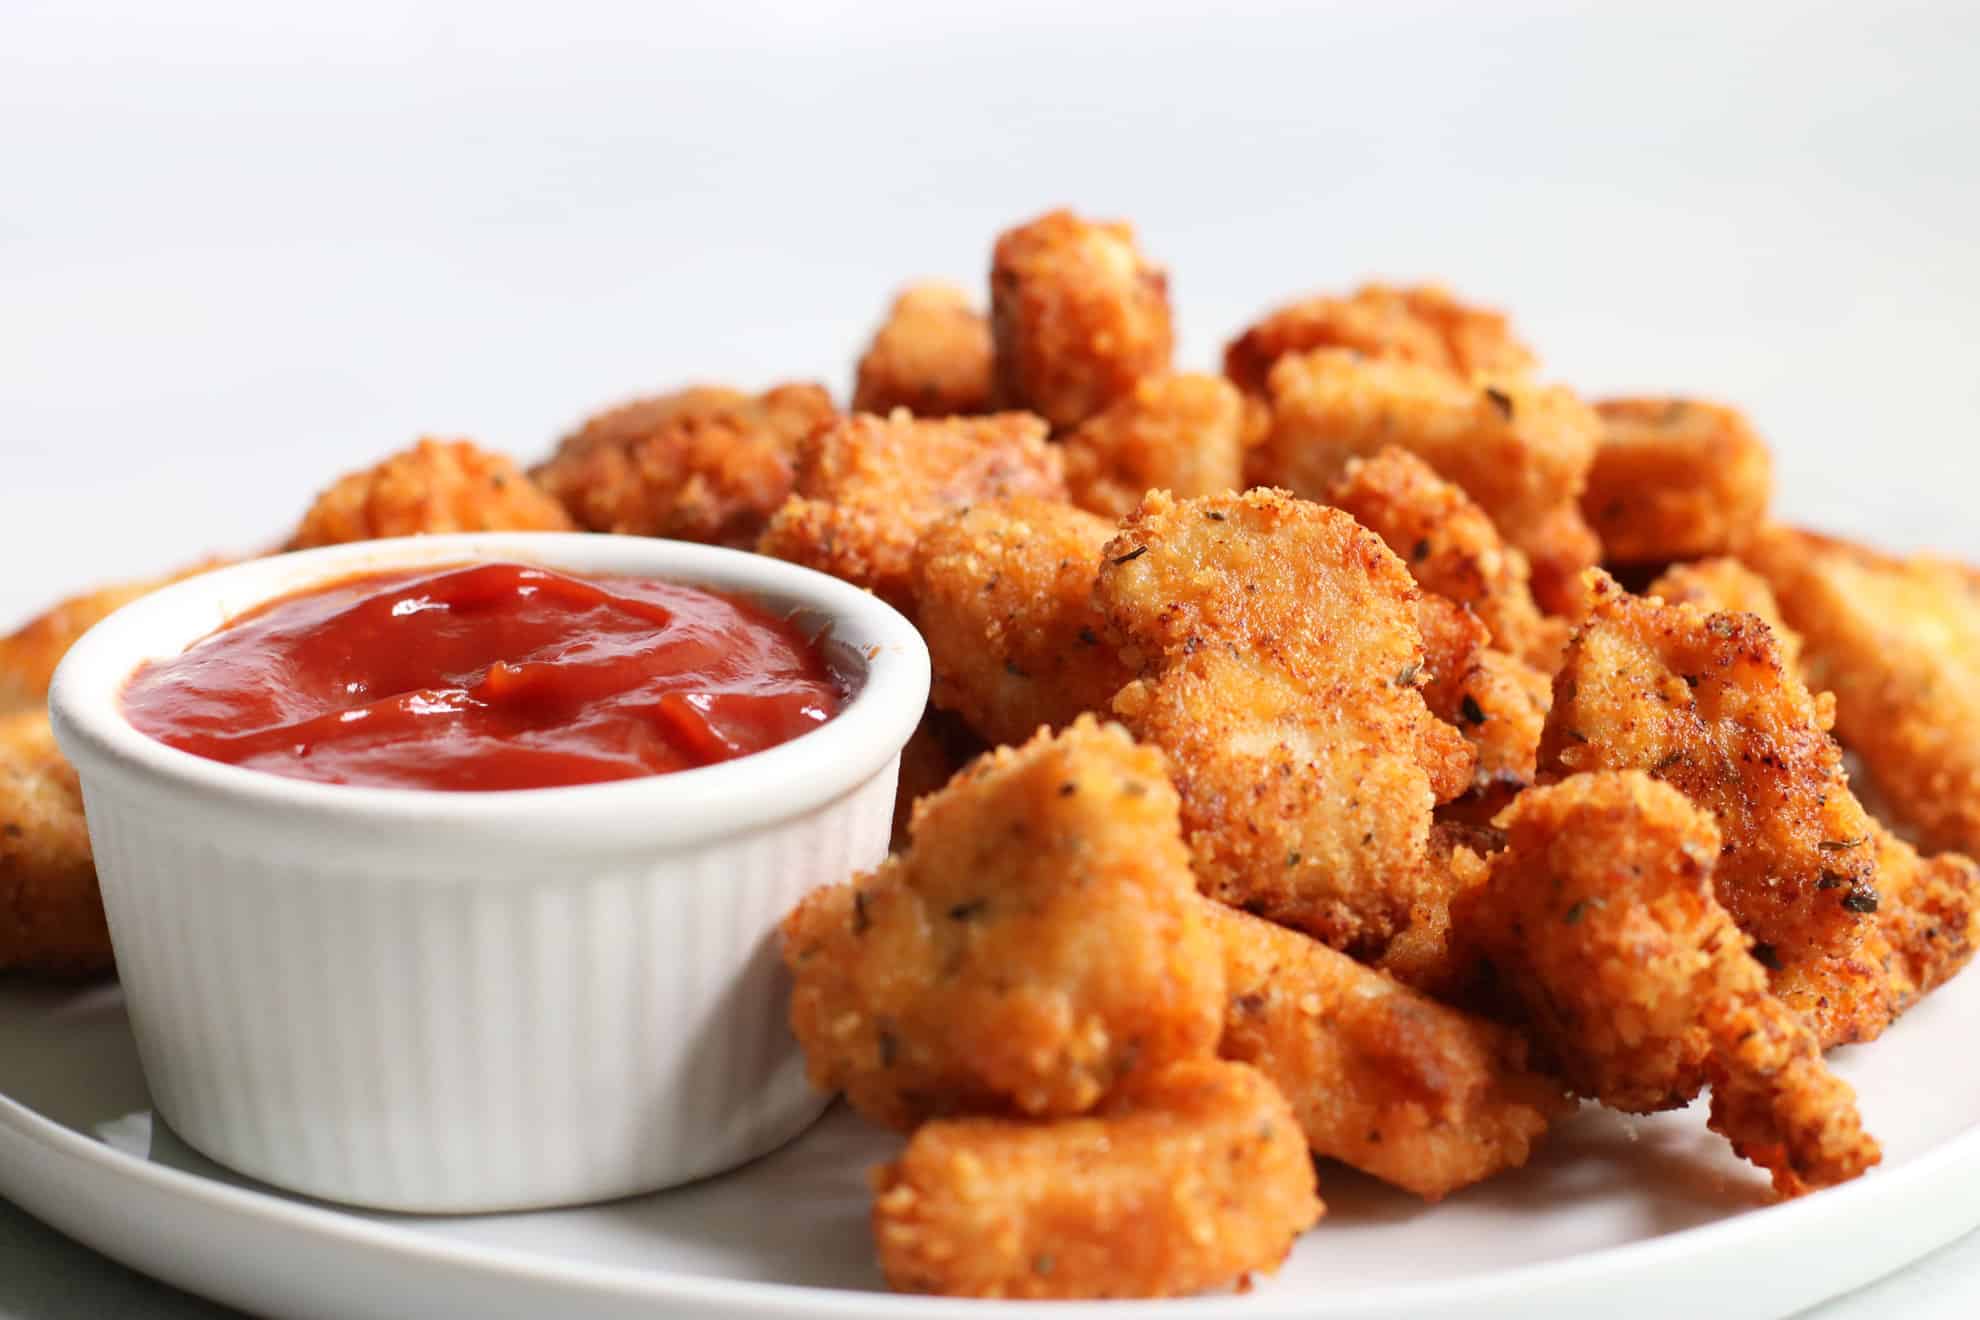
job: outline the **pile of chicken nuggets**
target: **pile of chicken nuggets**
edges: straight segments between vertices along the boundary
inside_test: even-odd
[[[814,1082],[908,1139],[900,1158],[873,1173],[873,1234],[886,1280],[903,1291],[1030,1298],[1166,1296],[1228,1286],[1275,1267],[1322,1214],[1313,1156],[1344,1163],[1430,1202],[1519,1164],[1580,1100],[1640,1115],[1709,1099],[1709,1125],[1788,1197],[1855,1178],[1881,1157],[1825,1050],[1871,1041],[1973,954],[1980,812],[1980,571],[1933,557],[1898,558],[1771,521],[1769,449],[1734,408],[1682,397],[1587,400],[1545,377],[1504,317],[1437,288],[1376,285],[1281,306],[1230,340],[1220,375],[1175,371],[1168,279],[1127,226],[1055,211],[995,240],[986,308],[946,284],[900,292],[860,360],[848,413],[816,382],[750,393],[704,385],[615,407],[585,422],[530,472],[464,442],[428,440],[328,489],[281,548],[432,531],[575,528],[734,545],[810,566],[870,589],[918,623],[934,660],[930,713],[904,753],[895,850],[877,870],[811,893],[784,923],[793,1025]],[[71,976],[111,967],[78,794],[40,712],[50,671],[70,639],[150,581],[67,602],[0,643],[0,967]]]

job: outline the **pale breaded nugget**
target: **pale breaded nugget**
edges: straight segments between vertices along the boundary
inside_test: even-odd
[[[1223,945],[1229,1006],[1220,1053],[1258,1068],[1284,1092],[1312,1149],[1432,1201],[1504,1169],[1521,1166],[1551,1121],[1569,1108],[1558,1086],[1527,1067],[1525,1042],[1514,1032],[1438,1003],[1298,932],[1215,905],[1209,922]]]
[[[75,641],[90,628],[125,605],[169,584],[222,565],[226,561],[212,558],[166,576],[116,584],[73,596],[61,601],[0,640],[0,716],[15,710],[42,710],[54,671]]]
[[[1223,1013],[1223,970],[1193,887],[1177,819],[1177,802],[1156,750],[1135,745],[1119,727],[1083,718],[1062,733],[989,753],[915,808],[910,847],[872,874],[811,893],[784,922],[784,955],[795,976],[791,1020],[817,1087],[844,1090],[853,1106],[875,1121],[903,1130],[930,1116],[957,1113],[1068,1115],[1086,1112],[1117,1086],[1176,1060],[1213,1053]]]
[[[1927,555],[1899,559],[1845,541],[1775,526],[1762,533],[1743,553],[1771,584],[1789,622],[1806,637],[1805,669],[1810,685],[1834,692],[1836,733],[1861,759],[1896,820],[1931,851],[1953,850],[1980,855],[1980,573],[1960,563]]]
[[[1663,599],[1668,603],[1693,605],[1709,612],[1740,612],[1758,616],[1772,631],[1784,666],[1799,674],[1803,639],[1785,621],[1777,599],[1766,580],[1736,559],[1722,556],[1673,565],[1651,583],[1642,594]]]
[[[884,414],[903,407],[918,416],[935,417],[988,412],[993,384],[993,346],[988,318],[974,308],[964,291],[945,283],[924,281],[905,288],[895,298],[885,319],[858,364],[852,403],[853,411]]]
[[[1425,677],[1425,651],[1415,618],[1419,594],[1399,558],[1344,513],[1263,489],[1181,502],[1153,491],[1108,545],[1094,596],[1139,677],[1115,698],[1114,709],[1140,738],[1159,745],[1170,759],[1199,884],[1207,894],[1317,935],[1333,946],[1373,955],[1402,927],[1422,884],[1431,807],[1469,785],[1472,755],[1458,732],[1432,717],[1417,686]]]
[[[573,530],[573,524],[561,505],[532,482],[509,458],[482,450],[466,440],[445,441],[427,438],[369,468],[346,475],[317,498],[284,548],[292,550],[380,538],[424,534],[508,530]]]
[[[1322,349],[1281,358],[1267,377],[1273,414],[1270,433],[1246,460],[1249,481],[1287,487],[1304,496],[1323,500],[1351,461],[1393,446],[1408,450],[1465,491],[1530,563],[1534,593],[1544,608],[1563,613],[1571,601],[1575,576],[1599,560],[1599,543],[1583,522],[1578,505],[1601,426],[1593,411],[1565,388],[1538,386],[1514,376],[1464,377],[1438,367],[1408,361],[1369,359],[1347,350]]]
[[[702,386],[630,402],[595,415],[561,442],[556,453],[530,474],[583,528],[594,531],[663,537],[744,547],[752,544],[767,519],[792,491],[798,443],[837,414],[826,390],[815,383],[783,384],[755,396],[731,389]]]
[[[1680,398],[1622,398],[1599,401],[1595,406],[1604,428],[1581,500],[1582,514],[1600,537],[1606,559],[1620,563],[1652,563],[1722,554],[1738,549],[1763,522],[1771,495],[1771,459],[1768,449],[1737,409]]]
[[[1784,669],[1772,634],[1757,616],[1714,612],[1626,595],[1605,573],[1588,574],[1588,614],[1567,651],[1539,751],[1542,780],[1590,770],[1643,770],[1677,788],[1715,817],[1725,854],[1714,871],[1718,897],[1744,931],[1788,959],[1850,952],[1863,938],[1879,903],[1870,818],[1849,790],[1839,748],[1824,730],[1817,705],[1797,676]]]
[[[1059,429],[1076,425],[1128,393],[1140,378],[1168,371],[1174,341],[1165,273],[1140,254],[1132,226],[1124,222],[1090,222],[1061,209],[1001,234],[996,243],[990,277],[995,358],[995,397],[1000,407],[1030,409]]]
[[[1628,1112],[1649,1112],[1686,1105],[1709,1080],[1714,1091],[1711,1126],[1729,1139],[1738,1153],[1770,1170],[1777,1193],[1793,1195],[1853,1178],[1881,1159],[1877,1144],[1863,1132],[1851,1088],[1827,1071],[1809,1027],[1768,990],[1766,971],[1747,952],[1747,939],[1714,895],[1713,868],[1721,856],[1720,836],[1710,816],[1668,785],[1634,772],[1581,774],[1524,794],[1498,821],[1508,834],[1508,847],[1493,858],[1487,882],[1460,895],[1451,921],[1457,942],[1490,969],[1489,985],[1512,1006],[1576,1092]]]
[[[854,414],[813,434],[801,445],[795,494],[774,514],[757,546],[759,552],[813,567],[868,589],[905,611],[911,611],[913,555],[922,532],[944,515],[979,502],[1022,495],[1064,501],[1063,455],[1047,441],[1044,423],[1027,413],[1004,413],[985,417],[917,419],[898,409],[887,417]]]
[[[1108,1298],[1181,1296],[1232,1283],[1252,1272],[1271,1272],[1322,1213],[1310,1157],[1285,1099],[1257,1070],[1206,1058],[1168,1065],[1091,1117],[1040,1121],[970,1118],[930,1122],[917,1131],[899,1160],[874,1171],[873,1227],[881,1266],[889,1285],[899,1291],[993,1298]]]
[[[1068,487],[1074,504],[1114,520],[1130,514],[1148,490],[1162,489],[1181,499],[1239,489],[1243,484],[1246,413],[1240,394],[1224,379],[1199,373],[1143,377],[1130,391],[1063,437]]]
[[[1283,356],[1325,347],[1352,350],[1369,357],[1392,358],[1448,369],[1460,374],[1522,375],[1537,365],[1533,353],[1513,336],[1505,316],[1495,311],[1465,304],[1441,287],[1430,285],[1397,287],[1371,282],[1348,297],[1315,296],[1281,307],[1248,329],[1226,347],[1224,372],[1248,394],[1263,393],[1271,367]]]
[[[1029,497],[980,503],[934,524],[924,535],[915,554],[913,593],[916,617],[932,657],[932,704],[959,713],[978,734],[993,744],[1021,743],[1044,725],[1061,728],[1082,712],[1107,712],[1113,696],[1132,676],[1102,636],[1106,624],[1091,602],[1103,549],[1115,531],[1114,523],[1068,505]]]
[[[1401,447],[1384,447],[1374,457],[1352,459],[1325,493],[1325,502],[1346,510],[1402,557],[1421,587],[1471,609],[1486,626],[1495,646],[1551,673],[1558,665],[1569,627],[1565,620],[1543,617],[1533,598],[1526,555],[1506,545],[1496,526],[1458,484],[1441,478],[1425,461]]]
[[[0,972],[19,970],[47,976],[86,976],[108,971],[112,965],[111,945],[96,878],[77,777],[58,751],[45,711],[30,709],[0,716]]]

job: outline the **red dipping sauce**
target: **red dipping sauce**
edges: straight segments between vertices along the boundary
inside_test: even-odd
[[[140,667],[124,693],[125,714],[136,728],[159,741],[203,757],[294,778],[341,784],[457,790],[542,788],[663,774],[741,757],[796,738],[839,713],[846,688],[795,625],[739,598],[665,581],[626,577],[583,578],[507,563],[364,575],[280,598],[243,615],[173,659]]]

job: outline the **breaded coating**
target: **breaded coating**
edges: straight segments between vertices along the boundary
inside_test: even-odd
[[[956,773],[988,748],[957,716],[930,707],[902,749],[890,844],[891,851],[902,851],[908,846],[913,807],[920,799],[944,787]]]
[[[881,1266],[889,1285],[899,1291],[993,1298],[1061,1299],[1182,1296],[1237,1282],[1251,1273],[1276,1270],[1296,1238],[1322,1216],[1312,1164],[1286,1099],[1255,1069],[1207,1058],[1172,1064],[1114,1100],[1097,1116],[1046,1121],[970,1118],[931,1122],[917,1131],[899,1160],[874,1171],[873,1227]]]
[[[560,504],[536,485],[509,458],[480,449],[468,441],[425,439],[367,469],[346,475],[317,498],[284,548],[291,550],[407,535],[487,531],[572,530],[574,525]]]
[[[1247,476],[1253,483],[1285,486],[1302,495],[1323,500],[1351,461],[1396,446],[1411,452],[1465,492],[1529,561],[1534,593],[1544,608],[1564,613],[1577,574],[1599,560],[1599,542],[1581,519],[1578,503],[1601,428],[1594,412],[1565,388],[1538,386],[1516,376],[1464,377],[1441,368],[1408,361],[1371,359],[1343,349],[1322,349],[1281,358],[1267,377],[1274,421],[1267,438],[1248,458]]]
[[[1627,1112],[1649,1112],[1686,1105],[1709,1080],[1714,1090],[1711,1124],[1740,1154],[1770,1170],[1778,1193],[1791,1195],[1854,1178],[1881,1158],[1876,1143],[1863,1132],[1851,1088],[1827,1071],[1809,1027],[1769,992],[1765,969],[1747,953],[1748,941],[1714,895],[1713,872],[1722,844],[1711,817],[1671,787],[1638,771],[1579,774],[1525,794],[1499,819],[1509,843],[1493,860],[1487,882],[1460,895],[1452,919],[1456,940],[1490,970],[1492,993],[1516,1009],[1535,1041],[1576,1092]]]
[[[1046,428],[1038,418],[1021,413],[919,420],[898,409],[888,416],[851,415],[813,434],[801,445],[795,494],[774,514],[757,546],[759,552],[808,566],[867,588],[905,612],[912,609],[912,570],[916,544],[927,527],[950,512],[984,501],[1020,496],[1064,501],[1063,455],[1046,441]]]
[[[1470,784],[1463,796],[1450,805],[1461,806],[1467,819],[1485,822],[1515,794],[1534,780],[1538,743],[1553,691],[1548,674],[1488,645],[1488,631],[1474,613],[1444,597],[1426,591],[1418,600],[1417,622],[1425,644],[1424,675],[1420,690],[1431,713],[1463,735],[1475,754]]]
[[[1595,406],[1604,428],[1581,500],[1582,512],[1601,540],[1607,560],[1619,563],[1654,563],[1729,553],[1743,545],[1764,520],[1771,495],[1772,465],[1768,449],[1743,416],[1731,407],[1680,398],[1624,398],[1599,401]]]
[[[1751,614],[1715,613],[1627,595],[1605,573],[1589,573],[1587,619],[1570,644],[1542,739],[1539,760],[1542,781],[1590,770],[1643,770],[1678,789],[1715,818],[1725,851],[1715,871],[1718,898],[1744,931],[1788,959],[1849,952],[1863,939],[1879,901],[1871,819],[1849,790],[1840,750],[1824,730],[1817,704],[1798,678],[1785,669],[1767,625]]]
[[[1178,374],[1143,377],[1128,393],[1063,436],[1068,489],[1075,504],[1115,521],[1130,514],[1148,490],[1162,489],[1181,499],[1226,492],[1242,487],[1246,417],[1242,397],[1226,380],[1208,374]]]
[[[878,1123],[905,1130],[927,1117],[959,1113],[1061,1116],[1087,1112],[1116,1087],[1174,1061],[1213,1053],[1222,1015],[1223,970],[1195,893],[1161,754],[1086,716],[1062,733],[989,753],[915,808],[910,847],[870,874],[810,894],[784,923],[784,956],[795,977],[791,1017],[814,1085],[844,1092],[855,1108]]]
[[[113,954],[98,887],[77,776],[58,751],[45,711],[30,709],[0,716],[0,972],[23,971],[46,976],[87,976],[111,970]]]
[[[728,388],[701,386],[626,403],[594,416],[561,442],[556,453],[531,474],[582,529],[748,547],[792,490],[798,442],[837,415],[827,391],[817,384],[781,385],[754,396]]]
[[[1749,563],[1767,577],[1789,622],[1806,637],[1805,670],[1810,686],[1834,692],[1836,734],[1861,758],[1881,796],[1902,825],[1930,851],[1951,850],[1980,855],[1980,571],[1926,554],[1901,559],[1836,539],[1775,526],[1766,530],[1744,553]]]
[[[1557,666],[1569,629],[1565,620],[1543,617],[1531,593],[1529,565],[1522,551],[1508,547],[1490,518],[1456,483],[1441,478],[1425,461],[1406,449],[1390,446],[1370,458],[1352,459],[1326,492],[1324,501],[1348,512],[1403,558],[1420,587],[1470,608],[1486,626],[1495,646],[1551,673]]]
[[[1132,676],[1102,636],[1105,624],[1091,600],[1103,549],[1115,531],[1113,523],[1068,505],[1032,498],[1016,498],[978,504],[934,524],[923,536],[915,555],[914,596],[916,618],[930,650],[933,674],[932,703],[960,714],[979,735],[993,744],[1019,744],[1043,726],[1063,727],[1084,711],[1106,713],[1113,697]]]
[[[1409,923],[1372,965],[1411,988],[1444,1002],[1461,1002],[1465,991],[1466,971],[1451,948],[1451,909],[1459,894],[1485,881],[1488,858],[1504,844],[1503,834],[1487,825],[1443,818],[1444,807],[1430,829],[1430,881],[1413,908]]]
[[[1209,922],[1223,945],[1229,1002],[1221,1053],[1257,1067],[1284,1092],[1312,1149],[1432,1201],[1500,1171],[1522,1165],[1550,1122],[1569,1108],[1558,1086],[1526,1066],[1527,1045],[1515,1032],[1449,1008],[1297,932],[1218,905]]]
[[[918,416],[937,417],[988,412],[993,388],[993,343],[988,318],[973,307],[967,294],[951,284],[924,281],[907,287],[896,296],[885,319],[858,363],[852,403],[853,411],[884,414],[901,407]]]
[[[1758,616],[1772,632],[1783,662],[1790,671],[1799,673],[1803,643],[1800,635],[1786,624],[1777,599],[1765,579],[1735,559],[1723,556],[1672,565],[1648,586],[1643,595],[1658,597],[1671,604],[1689,604],[1709,612],[1740,612]]]
[[[46,701],[50,682],[62,658],[82,634],[120,608],[169,584],[222,565],[225,561],[211,558],[166,576],[114,584],[64,599],[0,640],[0,715],[19,710],[42,710]]]
[[[1281,307],[1248,329],[1225,349],[1225,373],[1247,393],[1263,393],[1272,364],[1285,355],[1327,347],[1351,350],[1372,358],[1391,358],[1443,368],[1461,374],[1521,375],[1530,372],[1537,363],[1531,351],[1514,337],[1503,314],[1461,302],[1447,290],[1434,285],[1396,287],[1372,282],[1348,297],[1315,296]]]
[[[1073,427],[1130,392],[1138,379],[1168,371],[1174,342],[1165,273],[1140,254],[1132,226],[1124,222],[1090,222],[1061,209],[1001,234],[996,243],[990,277],[995,358],[995,397],[1000,407],[1030,409],[1058,428]]]
[[[1469,785],[1472,755],[1458,732],[1433,718],[1417,688],[1425,676],[1425,651],[1416,622],[1418,593],[1400,559],[1344,513],[1263,489],[1184,502],[1153,491],[1107,547],[1094,596],[1139,677],[1115,698],[1114,709],[1138,736],[1168,753],[1199,885],[1213,897],[1307,931],[1336,947],[1372,956],[1404,925],[1423,882],[1431,808]]]

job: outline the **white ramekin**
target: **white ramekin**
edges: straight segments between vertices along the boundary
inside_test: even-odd
[[[419,538],[333,547],[242,564],[177,584],[120,610],[77,642],[55,677],[50,702],[57,738],[78,770],[119,971],[156,1108],[189,1143],[235,1170],[300,1193],[372,1207],[419,1212],[493,1211],[578,1203],[649,1191],[730,1168],[791,1139],[821,1111],[790,1033],[775,926],[804,891],[878,862],[887,846],[900,750],[922,713],[929,682],[928,654],[911,624],[868,593],[807,569],[736,551],[642,538],[518,533]],[[121,690],[141,662],[173,656],[246,609],[285,593],[364,571],[507,559],[571,572],[647,574],[744,594],[802,619],[861,680],[838,717],[787,744],[716,767],[611,784],[493,793],[357,788],[293,780],[197,758],[139,734],[121,714]]]

